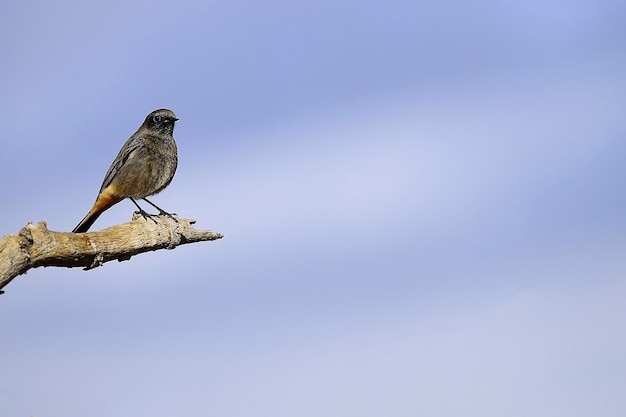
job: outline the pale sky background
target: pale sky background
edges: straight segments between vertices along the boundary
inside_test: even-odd
[[[354,1],[113,1],[94,3],[60,0],[10,2],[0,14],[1,135],[0,174],[2,179],[1,234],[15,233],[29,221],[46,220],[51,230],[70,231],[91,207],[110,161],[151,110],[168,106],[180,117],[175,130],[181,162],[173,183],[152,201],[225,236],[224,240],[151,253],[89,271],[50,268],[33,270],[9,283],[0,299],[0,417],[133,417],[137,416],[304,417],[541,417],[624,416],[626,412],[626,165],[626,3],[616,0]],[[129,220],[135,207],[127,200],[112,208],[95,223],[94,231]]]

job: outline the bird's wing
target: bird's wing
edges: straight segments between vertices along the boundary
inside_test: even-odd
[[[112,181],[120,170],[126,163],[136,152],[138,148],[142,147],[144,143],[144,138],[140,135],[133,135],[123,146],[115,159],[109,168],[106,174],[101,187],[100,192],[110,185]]]

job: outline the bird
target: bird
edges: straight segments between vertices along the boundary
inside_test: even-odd
[[[173,215],[164,211],[146,198],[160,192],[168,186],[172,180],[176,171],[178,163],[178,156],[176,143],[173,136],[175,122],[179,120],[170,109],[159,109],[148,114],[143,123],[139,128],[124,144],[109,168],[105,176],[93,207],[73,230],[73,233],[86,233],[99,216],[105,211],[122,200],[129,198],[135,205],[143,216],[155,220],[138,205],[136,200],[142,199],[158,210],[160,214],[174,218]]]

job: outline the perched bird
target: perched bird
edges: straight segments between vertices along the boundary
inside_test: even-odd
[[[92,208],[72,232],[77,233],[86,232],[103,212],[123,199],[128,198],[134,203],[145,218],[150,216],[137,204],[136,200],[142,199],[157,209],[160,214],[171,215],[145,198],[158,193],[168,186],[173,178],[178,164],[177,148],[173,135],[174,124],[178,119],[172,111],[167,109],[158,109],[149,114],[141,126],[126,142],[109,168],[107,172],[95,202]]]

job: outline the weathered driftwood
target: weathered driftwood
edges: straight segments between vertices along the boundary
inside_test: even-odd
[[[48,230],[46,223],[42,221],[36,225],[30,223],[14,235],[6,235],[0,239],[0,290],[14,278],[33,268],[44,266],[81,267],[92,269],[112,260],[124,261],[137,254],[160,249],[172,249],[183,244],[221,239],[224,235],[208,230],[198,230],[193,227],[195,220],[183,219],[174,219],[164,215],[145,218],[136,212],[131,222],[113,226],[103,230],[85,233],[56,232]]]

